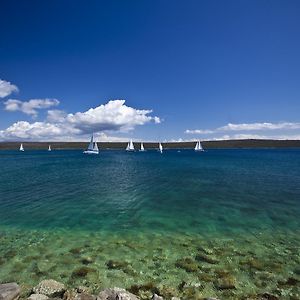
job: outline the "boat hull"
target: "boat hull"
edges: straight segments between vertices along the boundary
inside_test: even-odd
[[[87,150],[82,153],[86,154],[99,154],[99,151],[91,150]]]

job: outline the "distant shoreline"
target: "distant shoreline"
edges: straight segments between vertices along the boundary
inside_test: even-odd
[[[230,149],[236,149],[257,148],[255,149],[264,148],[300,148],[300,140],[272,140],[250,139],[242,140],[227,140],[209,141],[205,141],[201,142],[204,149],[221,149],[225,148]],[[50,142],[52,141],[44,142],[22,142],[25,149],[37,150],[41,149],[47,149],[50,143],[53,150],[76,149],[86,149],[88,142]],[[194,149],[196,142],[166,142],[162,143],[165,149]],[[99,148],[106,149],[125,149],[128,142],[98,142]],[[19,149],[20,142],[0,142],[0,150],[15,150]],[[158,142],[144,142],[144,147],[147,149],[154,149],[158,147]],[[134,142],[135,147],[138,148],[140,147],[140,142]]]

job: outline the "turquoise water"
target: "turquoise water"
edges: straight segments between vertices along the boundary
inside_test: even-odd
[[[177,295],[187,299],[200,299],[207,296],[218,296],[233,300],[246,295],[250,297],[266,292],[276,295],[284,299],[299,299],[300,261],[299,247],[300,243],[300,150],[212,150],[202,153],[196,153],[191,150],[166,150],[162,155],[155,151],[128,153],[121,151],[103,151],[97,156],[85,156],[79,151],[28,151],[21,153],[14,151],[0,151],[0,281],[16,280],[25,286],[35,285],[42,278],[54,278],[64,282],[71,287],[84,284],[95,290],[109,286],[120,286],[128,288],[146,299],[150,291],[157,290],[166,296]]]

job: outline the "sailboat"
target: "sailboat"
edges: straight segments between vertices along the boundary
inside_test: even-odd
[[[143,143],[141,143],[140,147],[140,151],[143,152],[145,151]]]
[[[194,149],[196,151],[204,151],[204,149],[203,149],[201,144],[200,141],[197,141],[196,145]]]
[[[48,151],[51,151],[51,145],[48,146]]]
[[[161,143],[159,143],[159,148],[158,149],[161,154],[163,151],[163,147]]]
[[[24,152],[23,144],[21,143],[19,150],[20,151]]]
[[[97,142],[94,141],[94,137],[92,133],[91,140],[87,149],[88,150],[86,150],[82,153],[87,154],[99,154],[99,150],[98,147]]]
[[[128,142],[126,149],[126,151],[135,151],[133,142],[131,139],[130,142]]]

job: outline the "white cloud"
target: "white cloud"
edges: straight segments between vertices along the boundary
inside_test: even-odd
[[[47,115],[47,119],[48,121],[53,123],[58,122],[64,122],[66,115],[66,113],[64,111],[60,110],[48,110]]]
[[[190,134],[210,134],[222,132],[235,131],[256,131],[267,130],[265,131],[272,130],[291,130],[300,129],[300,123],[296,122],[287,122],[271,123],[265,122],[263,123],[246,123],[236,124],[228,123],[227,125],[210,130],[204,129],[189,130],[188,128],[185,132],[185,133]]]
[[[269,123],[265,122],[263,123],[250,123],[234,124],[230,123],[225,126],[216,129],[216,130],[221,131],[241,131],[260,130],[270,130],[291,129],[300,129],[300,123],[285,122],[275,123]]]
[[[45,140],[54,138],[59,137],[66,137],[73,136],[80,133],[80,131],[66,125],[61,124],[57,124],[46,122],[38,122],[30,123],[26,121],[18,121],[6,129],[0,131],[0,138],[6,140],[22,139],[29,140]]]
[[[14,85],[7,81],[3,80],[0,79],[0,98],[3,98],[9,95],[14,92],[18,92],[18,89],[16,85]]]
[[[249,134],[236,134],[232,135],[225,135],[215,138],[212,139],[217,140],[223,140],[242,139],[262,139],[281,140],[300,140],[300,134],[284,134],[286,135],[278,134],[273,135]]]
[[[13,112],[16,111],[20,111],[31,116],[36,117],[39,109],[45,109],[53,106],[57,106],[60,102],[56,99],[51,99],[45,98],[47,99],[32,99],[28,101],[22,101],[14,99],[8,99],[8,100],[4,102],[5,108],[5,110]]]
[[[187,134],[210,134],[216,132],[213,130],[208,130],[202,129],[190,130],[188,129],[184,132]]]
[[[22,139],[31,140],[84,140],[87,136],[93,132],[103,135],[99,137],[114,140],[120,140],[120,138],[115,138],[107,136],[107,132],[115,132],[113,133],[127,132],[134,129],[137,125],[143,125],[152,122],[157,123],[161,122],[159,118],[151,115],[152,110],[140,110],[125,105],[125,100],[112,100],[107,103],[83,112],[79,112],[72,114],[67,114],[63,111],[59,110],[49,110],[46,121],[42,122],[36,122],[32,123],[24,121],[20,121],[15,123],[6,129],[0,131],[0,139],[5,140],[18,140]]]
[[[85,112],[78,112],[74,114],[68,114],[64,120],[74,127],[80,129],[84,133],[100,131],[120,131],[124,132],[129,131],[133,129],[138,125],[143,125],[152,121],[156,123],[160,122],[160,119],[157,117],[148,116],[153,110],[139,110],[125,105],[125,100],[110,100],[107,104],[101,105],[95,108],[92,108]]]

